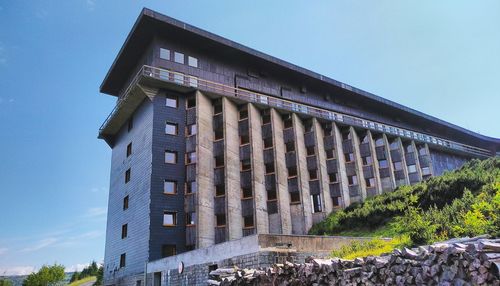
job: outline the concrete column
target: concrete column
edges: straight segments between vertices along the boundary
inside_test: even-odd
[[[326,164],[326,157],[324,143],[324,132],[322,127],[318,120],[315,117],[312,122],[313,122],[313,130],[315,137],[316,147],[315,145],[318,170],[318,176],[320,187],[322,191],[322,198],[324,211],[326,215],[332,212],[333,206],[332,199],[330,195],[328,174]]]
[[[405,178],[405,184],[408,185],[410,184],[408,172],[408,167],[407,169],[405,154],[406,152],[402,143],[402,141],[400,137],[397,137],[396,139],[399,145],[399,149],[401,154],[401,162],[403,166],[403,171]]]
[[[422,175],[422,173],[419,160],[419,155],[418,150],[414,141],[415,140],[411,140],[411,144],[412,148],[414,151],[415,163],[418,175],[419,182],[423,180]]]
[[[390,172],[389,171],[392,184],[392,187],[393,191],[396,187],[396,184],[394,172],[394,167],[392,162],[392,158],[390,150],[390,145],[387,137],[386,134],[383,134],[383,138],[386,152],[387,156],[388,165]]]
[[[304,127],[301,120],[297,114],[292,114],[292,119],[294,131],[296,156],[297,160],[297,177],[301,200],[301,204],[295,205],[293,206],[300,206],[300,209],[296,215],[292,214],[292,219],[299,219],[303,220],[302,229],[295,230],[295,234],[306,234],[313,224],[312,215],[312,209],[311,198],[309,188],[309,175],[307,167],[307,156],[304,135]],[[299,216],[301,212],[302,216]]]
[[[427,151],[427,153],[429,157],[429,166],[431,174],[431,176],[434,176],[435,174],[433,166],[432,157],[430,151],[430,149],[427,143],[425,143],[425,147]]]
[[[376,182],[377,194],[382,194],[383,190],[382,189],[381,180],[379,170],[379,164],[377,158],[375,144],[373,137],[370,131],[368,129],[366,137],[367,136],[369,140],[369,142],[370,150],[373,162],[372,164],[375,181]]]
[[[283,136],[283,128],[284,130],[283,122],[279,113],[273,108],[271,111],[271,120],[273,135],[275,166],[276,190],[278,202],[278,211],[280,216],[281,226],[281,234],[292,234],[291,214],[290,207],[290,196],[288,190],[288,182],[285,155],[285,148]]]
[[[351,204],[348,186],[348,182],[347,175],[345,167],[345,160],[343,152],[342,142],[342,138],[340,130],[336,124],[332,123],[335,139],[335,146],[336,156],[338,163],[338,178],[342,192],[343,208],[347,207]]]
[[[264,234],[269,233],[269,221],[267,209],[267,192],[265,186],[265,170],[263,154],[263,148],[264,150],[262,135],[262,119],[259,111],[253,104],[249,103],[248,105],[249,127],[249,132],[252,161],[251,159],[252,169],[252,183],[254,195],[254,222],[257,233],[262,233]]]
[[[224,147],[224,154],[225,166],[224,170],[225,174],[226,208],[228,231],[227,240],[237,239],[242,237],[242,231],[241,200],[240,173],[239,147],[238,118],[238,107],[225,96],[222,100],[223,110]]]
[[[360,191],[361,199],[363,202],[366,198],[366,183],[364,177],[363,169],[362,166],[363,166],[361,157],[360,152],[360,141],[358,136],[354,128],[352,126],[348,129],[351,135],[353,147],[354,156],[355,160],[356,171],[358,179],[358,184]]]
[[[197,248],[203,248],[214,244],[215,236],[214,196],[215,195],[214,178],[213,140],[213,110],[211,100],[200,92],[196,91],[196,107],[197,125],[198,129],[197,134],[197,145],[196,149],[197,157],[196,179],[197,183]]]

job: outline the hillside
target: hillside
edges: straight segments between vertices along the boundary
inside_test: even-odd
[[[483,161],[472,160],[459,169],[428,180],[412,186],[403,186],[394,191],[371,198],[360,204],[354,204],[345,209],[334,212],[323,221],[317,224],[310,230],[310,234],[323,235],[380,236],[402,236],[411,238],[410,244],[425,244],[457,237],[468,236],[474,236],[487,233],[495,237],[500,236],[500,158],[491,158]]]

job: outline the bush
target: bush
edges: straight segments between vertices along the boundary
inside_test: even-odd
[[[50,284],[54,284],[63,280],[64,280],[65,276],[64,269],[65,269],[63,265],[55,264],[51,266],[44,265],[38,272],[30,274],[23,282],[23,286],[45,286]]]

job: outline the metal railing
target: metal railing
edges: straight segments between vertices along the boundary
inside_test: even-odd
[[[234,87],[173,71],[150,66],[144,65],[121,95],[116,107],[113,110],[101,127],[101,132],[115,112],[120,108],[123,101],[127,99],[128,94],[135,84],[143,77],[148,77],[184,86],[222,95],[241,99],[250,102],[266,105],[280,109],[285,109],[293,112],[305,114],[344,124],[355,126],[397,136],[435,145],[454,150],[458,150],[476,155],[489,157],[493,154],[488,150],[437,137],[373,121],[368,120],[345,114],[294,102],[241,88]]]

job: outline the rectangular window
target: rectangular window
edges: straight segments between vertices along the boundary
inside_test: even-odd
[[[295,146],[294,141],[289,141],[291,142],[285,143],[285,145],[286,153],[295,151]]]
[[[160,79],[169,81],[171,76],[171,73],[167,70],[160,70],[159,73],[159,77]]]
[[[390,148],[391,150],[395,150],[399,148],[399,141],[396,140],[390,143]]]
[[[220,156],[215,157],[215,168],[224,167],[224,155],[220,155]]]
[[[264,146],[264,150],[265,149],[273,147],[273,141],[272,137],[267,137],[269,138],[263,139]]]
[[[250,188],[242,188],[242,197],[243,199],[252,198],[253,196],[252,189]]]
[[[220,128],[214,131],[214,140],[220,140],[224,138],[224,135],[223,130],[224,129]]]
[[[310,146],[306,147],[306,150],[307,156],[311,156],[315,154],[315,150],[314,146]]]
[[[189,194],[196,193],[197,189],[197,186],[196,181],[191,181],[193,182],[186,182],[186,194]]]
[[[375,142],[375,146],[379,147],[380,146],[384,146],[384,142],[383,137],[380,137],[376,139]]]
[[[294,193],[290,193],[290,202],[291,204],[295,204],[300,203],[300,193],[298,192],[292,192]]]
[[[184,78],[183,74],[175,73],[173,75],[174,78],[174,82],[178,84],[184,84]]]
[[[346,177],[348,178],[348,185],[357,185],[358,183],[357,176],[355,175],[351,176]]]
[[[217,215],[216,216],[216,226],[221,227],[226,225],[226,218],[225,214],[219,214]]]
[[[431,175],[431,172],[429,167],[423,167],[422,170],[422,174],[423,176],[430,175]]]
[[[195,87],[198,87],[198,78],[197,78],[193,76],[189,76],[188,79],[189,86],[197,88]]]
[[[177,108],[178,106],[178,101],[177,97],[173,96],[167,96],[166,99],[166,106],[168,107]]]
[[[288,116],[290,117],[285,118],[283,122],[284,124],[284,129],[292,128],[293,126],[293,121],[291,116]]]
[[[177,162],[177,153],[176,151],[172,151],[166,150],[165,153],[165,163],[172,164],[176,164]]]
[[[331,150],[325,150],[326,155],[326,159],[334,159],[335,157],[333,149],[329,149]]]
[[[347,140],[351,139],[351,132],[347,131],[346,132],[342,132],[342,138],[343,140]]]
[[[131,117],[128,121],[127,128],[128,132],[130,132],[132,130],[133,126],[133,117]]]
[[[250,159],[246,159],[241,161],[241,171],[246,171],[251,169],[251,161]]]
[[[131,177],[131,170],[130,167],[127,171],[126,169],[125,176],[125,183],[128,183],[130,181]]]
[[[120,268],[122,268],[126,266],[126,253],[124,253],[120,255]]]
[[[216,197],[225,196],[225,184],[220,184],[215,186],[215,195]]]
[[[363,165],[371,165],[373,161],[372,157],[370,156],[364,156],[363,158],[362,156],[362,161]]]
[[[309,170],[309,174],[310,180],[314,180],[318,179],[317,170]]]
[[[277,199],[277,195],[276,191],[273,186],[273,189],[268,190],[267,193],[267,200],[275,200]]]
[[[309,122],[304,123],[304,133],[312,132],[312,128],[313,126],[311,121],[307,121]]]
[[[313,213],[322,212],[322,207],[321,196],[318,194],[314,194],[316,195],[311,195],[311,199],[312,205]]]
[[[239,120],[243,120],[248,118],[248,110],[245,108],[244,108],[240,110],[239,113]]]
[[[288,177],[293,177],[297,176],[297,168],[294,166],[289,167],[287,168],[288,172]]]
[[[177,188],[177,182],[175,181],[165,180],[164,183],[164,193],[167,194],[176,194]]]
[[[241,135],[240,138],[240,145],[244,145],[249,143],[249,135]]]
[[[176,255],[176,246],[174,245],[162,245],[162,258],[163,258]]]
[[[187,109],[188,109],[196,107],[196,99],[193,95],[193,97],[188,98],[186,102],[186,105]]]
[[[198,68],[198,59],[194,57],[190,56],[188,56],[188,65],[192,67]]]
[[[250,228],[254,227],[254,219],[253,215],[251,215],[243,217],[244,221],[244,228]]]
[[[184,54],[179,52],[174,52],[174,61],[178,63],[183,64],[185,63]]]
[[[162,48],[160,48],[160,57],[161,59],[170,60],[170,50]]]
[[[365,179],[366,187],[374,187],[375,185],[375,179],[373,178],[367,178]]]
[[[196,212],[187,212],[186,215],[186,225],[196,225]]]
[[[265,173],[267,174],[271,174],[275,172],[274,162],[269,162],[271,163],[266,163],[265,166]]]
[[[132,143],[130,143],[127,145],[126,156],[127,157],[129,157],[132,153]]]
[[[121,238],[123,239],[127,237],[128,228],[128,224],[123,224],[122,227]]]
[[[197,134],[197,125],[195,124],[191,124],[186,126],[186,134],[187,136],[191,136]]]
[[[354,154],[352,153],[346,153],[344,154],[346,163],[354,161]]]
[[[163,226],[175,226],[176,224],[176,212],[166,211],[164,211],[163,220]]]
[[[406,146],[405,149],[407,153],[410,153],[414,152],[414,149],[412,144],[410,144]]]
[[[416,166],[417,165],[411,165],[407,166],[408,169],[408,173],[415,173],[417,171]]]
[[[123,202],[123,210],[127,210],[129,206],[129,197],[128,195],[124,197]]]
[[[263,126],[265,124],[267,124],[271,122],[271,116],[268,112],[267,114],[263,114],[262,117],[262,122]]]
[[[336,183],[338,181],[337,177],[337,173],[332,173],[328,175],[329,177],[329,182],[332,183]]]
[[[332,197],[332,203],[334,207],[339,206],[340,206],[340,197]]]
[[[379,167],[382,168],[386,168],[388,167],[388,163],[387,160],[380,160],[379,163]]]
[[[165,134],[172,135],[177,135],[178,129],[178,125],[176,123],[166,122],[165,129]]]
[[[186,155],[186,165],[191,164],[193,164],[197,162],[197,159],[196,152],[187,152]]]
[[[213,109],[214,115],[216,115],[221,114],[223,110],[222,102],[219,100],[213,105]]]
[[[428,149],[424,147],[426,146],[421,146],[422,147],[419,147],[418,151],[420,156],[421,155],[426,155],[428,154],[427,150]]]
[[[396,171],[398,171],[403,169],[403,167],[402,162],[394,162],[393,164],[395,172]]]

